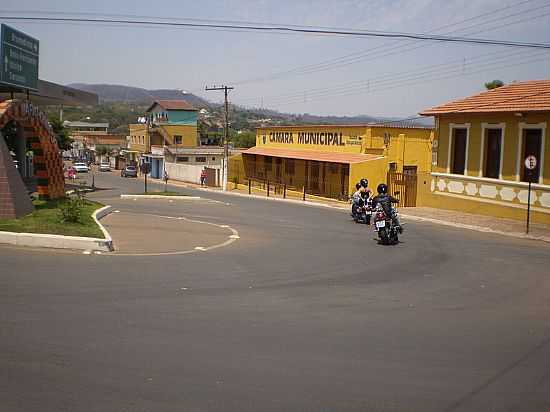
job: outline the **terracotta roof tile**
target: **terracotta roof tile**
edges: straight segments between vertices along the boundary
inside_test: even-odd
[[[242,154],[250,154],[286,158],[306,160],[325,162],[350,164],[353,163],[359,163],[367,161],[381,159],[382,156],[367,154],[336,152],[329,152],[305,150],[287,149],[260,147],[255,146],[245,151]]]
[[[190,103],[184,100],[158,100],[153,103],[153,104],[150,109],[156,104],[158,104],[162,107],[167,110],[185,110],[196,111],[197,109],[193,107]]]
[[[521,112],[544,111],[550,111],[550,80],[533,80],[535,81],[516,82],[471,96],[428,109],[420,113],[422,115],[433,115],[453,113],[474,113],[497,112]]]

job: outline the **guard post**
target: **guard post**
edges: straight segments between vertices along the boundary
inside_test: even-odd
[[[524,176],[528,183],[527,213],[526,220],[526,234],[530,233],[529,232],[530,219],[531,197],[531,189],[532,183],[538,179],[537,167],[538,161],[534,155],[530,155],[525,158],[524,164],[525,168]]]

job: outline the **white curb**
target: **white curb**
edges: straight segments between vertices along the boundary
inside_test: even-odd
[[[201,197],[193,196],[181,196],[173,195],[175,196],[169,195],[171,196],[163,195],[144,195],[138,194],[134,195],[130,194],[122,194],[119,196],[123,199],[128,198],[133,198],[154,199],[164,199],[191,200],[197,200],[201,199]]]
[[[102,251],[108,252],[113,251],[112,238],[103,226],[98,220],[110,213],[111,206],[106,206],[95,211],[92,216],[94,220],[99,226],[105,237],[104,239],[96,238],[58,235],[48,234],[26,233],[8,232],[0,231],[0,243],[21,246],[50,248],[83,250]]]

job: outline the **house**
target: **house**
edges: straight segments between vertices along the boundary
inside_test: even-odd
[[[436,137],[434,144],[430,205],[438,207],[509,218],[524,219],[528,200],[528,181],[532,181],[531,207],[534,221],[550,223],[550,147],[547,136],[547,127],[550,120],[550,80],[516,82],[425,110],[419,114],[436,118]],[[532,172],[526,167],[525,160],[531,156],[536,160]]]
[[[284,186],[291,190],[330,198],[345,199],[355,191],[355,184],[362,178],[367,177],[374,188],[380,183],[385,183],[393,176],[404,174],[414,176],[408,195],[408,205],[414,205],[416,201],[416,175],[422,173],[429,173],[431,169],[431,147],[433,135],[433,128],[403,123],[371,124],[349,125],[310,125],[261,127],[257,129],[256,145],[230,160],[229,182],[245,184],[251,180],[257,182],[268,182]]]
[[[175,148],[194,147],[198,146],[197,127],[198,110],[184,100],[157,100],[146,110],[145,116],[139,119],[138,123],[129,125],[130,134],[128,142],[129,148],[128,152],[138,156],[141,162],[151,162],[151,177],[156,178],[162,178],[165,167],[164,162],[164,148]]]

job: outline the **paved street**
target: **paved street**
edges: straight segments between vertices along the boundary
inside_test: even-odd
[[[370,228],[354,224],[345,212],[180,188],[172,189],[204,198],[199,200],[144,200],[120,199],[120,193],[143,192],[143,182],[106,173],[96,176],[96,184],[104,189],[89,196],[121,211],[105,219],[106,226],[127,254],[87,255],[77,252],[0,247],[0,411],[130,411],[448,411],[550,411],[550,248],[548,244],[419,223],[408,223],[400,245],[391,248],[378,245]],[[217,244],[230,235],[225,225],[238,231],[239,240],[204,252],[194,247]],[[144,248],[132,223],[157,228],[141,234],[152,247]],[[130,231],[132,241],[120,237]],[[185,254],[160,253],[195,250]]]

